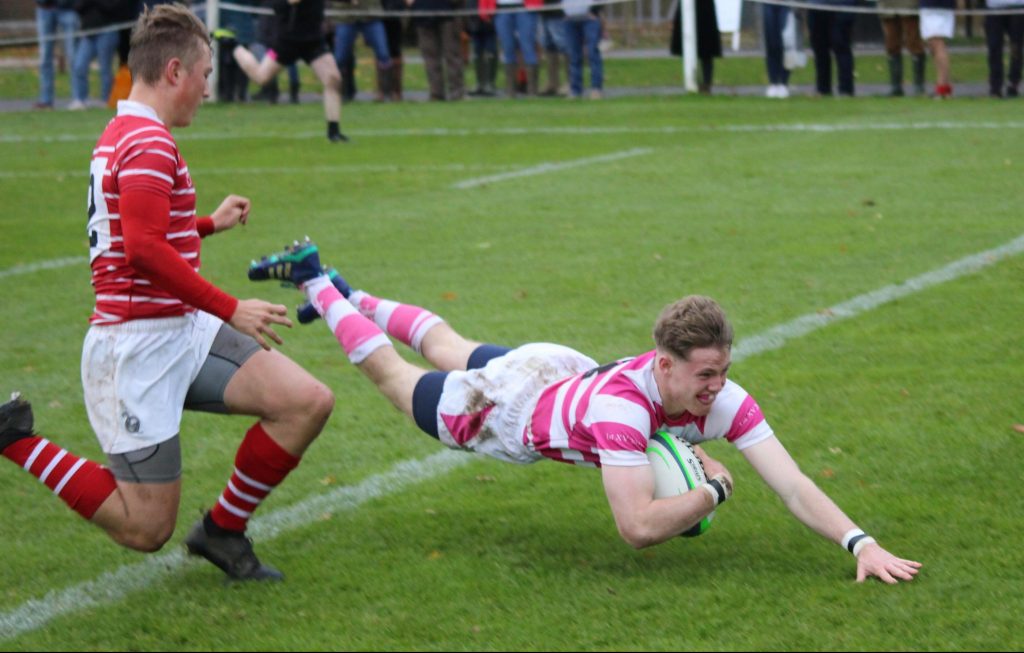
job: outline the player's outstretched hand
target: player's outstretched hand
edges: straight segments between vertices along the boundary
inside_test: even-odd
[[[265,349],[269,350],[270,346],[264,337],[268,337],[279,345],[284,343],[274,330],[272,325],[277,324],[290,328],[294,325],[287,316],[287,309],[284,305],[274,304],[258,299],[239,300],[238,306],[229,323],[235,329],[252,337]]]
[[[874,576],[889,584],[897,584],[900,580],[909,581],[915,577],[923,563],[898,558],[884,549],[876,543],[871,543],[866,545],[857,558],[857,582],[864,582],[869,576]]]
[[[214,224],[214,228],[215,232],[220,232],[235,227],[239,222],[246,225],[251,206],[251,202],[248,198],[232,194],[225,198],[217,209],[211,216]]]

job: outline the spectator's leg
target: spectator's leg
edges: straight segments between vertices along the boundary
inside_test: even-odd
[[[984,17],[984,28],[986,36],[989,94],[993,97],[1003,97],[1004,72],[1003,63],[1003,53],[1004,33],[1002,20],[1005,16],[993,15]]]
[[[816,91],[818,95],[826,96],[832,94],[831,79],[831,62],[829,40],[829,25],[828,12],[815,10],[808,10],[807,15],[808,29],[814,58],[815,68]]]

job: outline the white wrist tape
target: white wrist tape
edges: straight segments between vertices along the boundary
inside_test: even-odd
[[[709,493],[715,504],[717,506],[726,501],[732,493],[732,486],[724,475],[717,475],[700,486],[704,490]]]
[[[854,528],[847,532],[843,537],[841,542],[842,546],[855,556],[859,555],[860,551],[868,544],[877,542],[874,538],[864,533],[864,531],[858,528]]]
[[[859,555],[860,552],[866,545],[877,542],[874,538],[869,536],[864,536],[863,538],[854,543],[852,552],[855,557]]]

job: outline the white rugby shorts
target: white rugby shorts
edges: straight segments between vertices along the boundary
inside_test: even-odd
[[[134,451],[161,443],[178,434],[186,395],[207,357],[223,321],[201,310],[180,317],[131,321],[114,325],[92,326],[86,334],[82,354],[81,373],[88,418],[105,454],[117,454]]]
[[[920,30],[922,39],[937,38],[952,38],[954,34],[955,22],[955,16],[953,11],[948,9],[920,8]]]
[[[542,457],[523,443],[523,433],[543,389],[555,381],[596,367],[597,363],[590,358],[567,347],[545,343],[531,343],[512,350],[505,355],[492,359],[483,368],[450,372],[445,379],[437,411],[439,441],[450,447],[478,452],[507,462],[530,463]]]

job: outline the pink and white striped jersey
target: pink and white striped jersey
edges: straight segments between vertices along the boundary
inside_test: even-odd
[[[528,448],[545,457],[572,464],[598,466],[606,465],[635,466],[648,464],[646,449],[650,436],[660,428],[667,428],[693,444],[723,437],[741,449],[771,437],[773,433],[755,400],[735,382],[728,381],[716,398],[708,415],[700,418],[687,413],[672,420],[665,413],[653,372],[655,352],[651,351],[638,357],[626,359],[565,378],[548,385],[540,395],[523,435],[523,442]]]
[[[170,197],[170,223],[166,238],[171,247],[197,272],[200,265],[200,236],[197,229],[195,190],[188,169],[171,134],[152,108],[136,102],[122,101],[118,103],[118,113],[107,125],[92,154],[88,203],[88,227],[93,284],[97,302],[90,320],[91,324],[113,324],[135,319],[158,318],[184,315],[194,309],[166,291],[156,288],[129,265],[125,256],[118,198],[129,189],[158,193]]]

